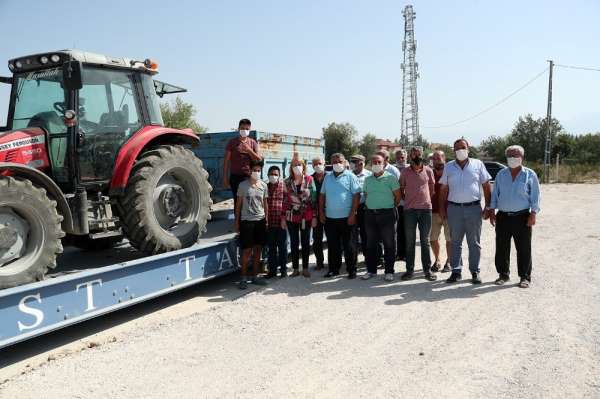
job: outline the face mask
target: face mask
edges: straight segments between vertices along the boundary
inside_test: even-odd
[[[382,172],[383,170],[383,165],[379,164],[375,164],[373,165],[372,166],[372,172],[376,174],[378,174]]]
[[[414,164],[419,165],[423,162],[423,159],[420,157],[415,157],[411,159]]]
[[[259,180],[260,178],[260,172],[254,171],[251,174],[251,178],[254,180]]]
[[[278,182],[279,180],[279,176],[277,175],[269,175],[268,178],[270,183],[274,184]]]
[[[247,137],[249,135],[250,131],[248,130],[240,130],[239,132],[241,137]]]
[[[434,168],[437,170],[442,170],[444,168],[445,164],[443,163],[434,163]]]
[[[456,157],[459,161],[463,161],[467,159],[468,157],[468,150],[466,149],[461,149],[456,151],[455,150]]]
[[[325,169],[323,165],[322,164],[318,164],[313,167],[315,171],[315,172],[319,173],[319,174],[324,172]]]
[[[507,163],[510,169],[511,168],[518,168],[522,163],[522,159],[518,157],[510,157],[508,158],[507,159]]]
[[[303,171],[303,167],[300,165],[296,165],[298,166],[294,166],[293,169],[294,173],[298,175],[301,175]]]
[[[334,163],[333,165],[333,169],[336,173],[340,173],[344,171],[345,169],[343,163]]]

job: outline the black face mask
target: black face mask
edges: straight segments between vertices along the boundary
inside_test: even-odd
[[[411,158],[411,161],[416,165],[420,165],[423,161],[424,160],[420,157],[413,157],[415,158]]]

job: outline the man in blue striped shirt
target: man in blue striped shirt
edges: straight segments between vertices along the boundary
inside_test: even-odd
[[[496,246],[495,263],[499,278],[494,282],[500,286],[509,280],[509,270],[511,238],[514,238],[517,255],[518,274],[520,278],[519,287],[528,288],[531,281],[532,259],[531,250],[532,227],[536,222],[536,216],[540,211],[540,193],[538,177],[534,171],[522,165],[524,150],[521,146],[513,145],[507,148],[505,152],[507,159],[508,167],[498,172],[493,189],[490,206],[490,223],[495,226],[496,234]],[[498,213],[494,214],[497,208]]]

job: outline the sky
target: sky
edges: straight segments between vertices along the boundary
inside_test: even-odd
[[[539,118],[546,115],[548,77],[546,73],[503,104],[466,123],[439,129],[428,128],[460,121],[492,105],[546,69],[548,58],[560,64],[600,68],[600,0],[554,1],[398,1],[312,0],[180,1],[148,0],[141,2],[106,0],[96,2],[0,0],[0,75],[8,77],[7,59],[30,54],[68,48],[137,59],[156,58],[160,71],[158,79],[189,89],[181,98],[197,107],[196,120],[211,131],[231,130],[243,116],[251,119],[257,130],[317,137],[330,122],[350,122],[361,134],[372,133],[382,138],[396,138],[400,136],[402,72],[401,68],[404,31],[403,8],[411,3],[416,13],[415,30],[420,77],[418,81],[418,100],[421,134],[431,142],[447,143],[462,135],[475,144],[488,136],[508,134],[520,115],[530,113]],[[553,88],[553,114],[570,133],[600,132],[600,72],[555,68]],[[0,124],[5,124],[8,99],[8,89],[0,84]]]

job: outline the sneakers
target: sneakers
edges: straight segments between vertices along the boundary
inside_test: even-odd
[[[413,278],[413,272],[406,272],[401,276],[401,280],[405,281],[410,280]]]
[[[394,274],[392,273],[386,273],[384,277],[384,280],[388,282],[390,282],[394,280]]]
[[[472,284],[481,284],[482,282],[481,277],[480,279],[479,273],[472,273],[472,278],[471,280]]]
[[[462,273],[456,273],[454,271],[446,281],[448,283],[454,283],[460,281],[462,277],[461,274]]]
[[[363,280],[368,280],[376,276],[372,273],[368,273],[368,272],[364,274],[361,278]]]

